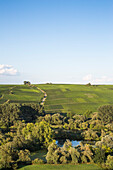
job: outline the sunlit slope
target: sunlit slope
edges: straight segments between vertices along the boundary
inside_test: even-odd
[[[8,99],[10,102],[11,103],[23,103],[32,102],[39,103],[41,99],[43,96],[42,91],[41,93],[38,89],[24,85],[0,85],[0,104],[1,104],[7,101]]]
[[[46,112],[59,112],[57,111],[63,112],[67,112],[78,113],[82,114],[86,111],[89,110],[93,111],[97,111],[97,109],[100,105],[109,104],[113,104],[113,85],[104,85],[92,86],[80,85],[56,84],[58,85],[52,84],[44,84],[46,85],[39,84],[41,85],[36,85],[47,92],[47,98],[45,104],[45,108]]]
[[[47,98],[45,102],[45,108],[46,112],[66,112],[79,113],[83,114],[86,110],[96,111],[97,109],[100,105],[109,104],[113,104],[113,85],[102,85],[96,86],[76,85],[72,85],[64,84],[66,85],[56,84],[49,84],[51,85],[45,84],[46,85],[39,84],[41,85],[34,85],[46,91],[47,94]],[[11,103],[23,103],[32,102],[36,103],[40,102],[43,97],[43,93],[36,88],[23,85],[0,85],[0,103],[4,103],[9,99]]]
[[[57,165],[42,164],[44,165],[29,165],[19,169],[22,170],[59,170],[57,169],[62,170],[103,170],[101,168],[93,164],[87,164],[73,165],[68,165],[70,164],[64,165],[55,164]]]

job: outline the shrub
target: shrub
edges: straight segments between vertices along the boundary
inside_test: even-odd
[[[101,164],[105,162],[105,149],[104,151],[101,147],[97,147],[99,148],[96,148],[94,158],[94,162],[98,164]]]
[[[79,162],[80,152],[78,152],[75,148],[71,147],[69,151],[70,154],[72,159],[71,163],[77,164]]]
[[[91,86],[91,83],[87,83],[89,84],[86,84],[86,86]]]
[[[18,151],[11,146],[11,143],[7,143],[7,144],[1,146],[0,151],[1,158],[0,161],[0,168],[3,169],[1,168],[5,169],[9,168],[14,169],[17,167]]]
[[[54,142],[50,144],[48,148],[48,152],[46,156],[47,163],[53,164],[54,162],[55,164],[54,156],[56,155],[54,153],[57,148],[58,150],[58,146],[55,144],[55,140]]]
[[[89,129],[81,134],[83,135],[83,136],[85,140],[94,140],[98,139],[98,135],[97,135],[96,131],[94,131],[90,129]]]
[[[113,169],[113,156],[109,155],[107,157],[106,164],[106,168],[109,169]]]
[[[33,160],[32,163],[33,164],[44,164],[44,161],[41,159],[37,158]]]
[[[26,163],[24,162],[29,163],[31,161],[30,156],[29,158],[30,154],[30,151],[26,149],[24,150],[20,150],[19,154],[18,152],[19,157],[18,161],[22,162]]]
[[[96,141],[96,146],[102,147],[107,153],[113,152],[113,137],[109,135],[105,135],[107,136],[102,137],[101,141],[97,142]]]
[[[66,157],[67,156],[62,156],[60,157],[60,161],[63,165],[64,164],[68,163],[68,161]]]

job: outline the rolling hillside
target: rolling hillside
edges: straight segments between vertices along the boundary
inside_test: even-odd
[[[93,111],[97,111],[97,109],[100,105],[109,104],[113,104],[113,85],[102,85],[94,86],[78,85],[60,84],[39,84],[41,85],[36,85],[47,92],[47,98],[45,104],[45,108],[46,112],[52,112],[50,113],[57,112],[67,112],[78,113],[82,114],[86,111],[88,110]]]
[[[0,85],[0,104],[2,104],[8,100],[11,102],[9,103],[25,103],[30,102],[39,103],[42,97],[43,97],[43,93],[36,88],[35,87],[31,87],[23,85]]]
[[[113,104],[113,85],[103,85],[93,86],[79,85],[59,84],[38,84],[40,85],[31,86],[33,87],[22,85],[0,85],[0,104],[4,104],[3,103],[8,101],[8,99],[10,103],[24,103],[31,102],[38,103],[43,99],[44,95],[39,89],[43,90],[47,93],[47,97],[44,104],[45,110],[48,113],[62,112],[65,113],[67,112],[83,114],[84,112],[88,110],[93,111],[97,111],[97,109],[100,105],[109,104]]]

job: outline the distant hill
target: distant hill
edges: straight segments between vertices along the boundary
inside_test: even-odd
[[[2,103],[9,101],[11,103],[29,103],[33,102],[35,103],[39,103],[42,97],[43,97],[43,93],[38,90],[38,89],[34,87],[35,88],[25,85],[0,85],[0,104],[4,104]]]
[[[40,85],[36,85],[47,92],[47,98],[45,104],[45,111],[48,112],[69,112],[82,114],[88,110],[93,111],[97,111],[97,109],[100,105],[109,104],[113,104],[113,85],[89,85],[91,86],[85,85],[78,85],[60,84],[42,84]]]
[[[32,86],[20,85],[0,85],[0,104],[2,104],[7,101],[11,103],[29,103],[31,102],[38,103],[43,99],[44,95],[37,87],[38,87],[43,90],[47,93],[47,97],[45,102],[44,105],[45,111],[48,113],[62,112],[64,113],[69,112],[78,114],[82,114],[88,110],[91,111],[97,111],[97,108],[101,105],[109,104],[113,104],[113,85],[89,85],[91,86],[85,85],[80,85],[60,84],[41,84]]]

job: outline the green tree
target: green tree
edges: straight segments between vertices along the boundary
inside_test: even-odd
[[[25,139],[29,141],[33,144],[40,146],[43,146],[48,147],[48,146],[52,141],[52,137],[53,133],[51,128],[49,124],[47,122],[43,121],[42,122],[36,123],[35,124],[31,123],[27,123],[27,124],[22,130],[22,134],[24,135]]]
[[[56,156],[54,153],[56,149],[57,151],[58,147],[56,144],[54,140],[53,143],[50,144],[48,148],[48,151],[46,157],[47,163],[52,164],[54,164],[56,162],[59,157],[57,156],[55,160],[54,156]]]
[[[17,162],[16,164],[18,157],[18,151],[14,149],[11,145],[11,143],[7,143],[7,144],[1,146],[0,151],[1,158],[0,161],[0,167],[5,169],[10,168],[15,169],[17,166]]]
[[[24,81],[24,85],[30,85],[31,84],[30,81]]]
[[[19,158],[18,161],[20,162],[27,163],[27,164],[31,162],[30,155],[30,151],[26,149],[24,150],[20,150],[18,154]]]
[[[78,150],[72,147],[69,149],[69,152],[71,156],[72,162],[71,163],[77,164],[79,162],[80,152],[76,151]]]
[[[110,170],[113,170],[113,156],[109,155],[107,157],[106,164],[106,168]]]
[[[98,164],[101,164],[105,162],[105,150],[104,150],[100,147],[99,147],[95,149],[94,162]]]

